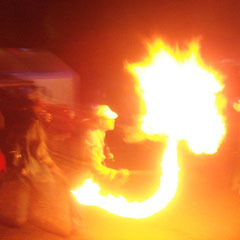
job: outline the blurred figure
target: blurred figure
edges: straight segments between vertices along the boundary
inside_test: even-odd
[[[32,223],[43,230],[58,234],[65,235],[70,234],[72,227],[72,216],[70,210],[70,193],[63,174],[49,155],[46,140],[46,134],[42,123],[36,114],[35,109],[38,98],[38,90],[33,87],[30,91],[31,95],[26,92],[24,88],[11,88],[7,89],[0,89],[0,107],[3,117],[5,127],[1,129],[0,147],[6,157],[7,162],[6,171],[0,185],[0,221],[7,225],[14,226],[21,226],[28,221]]]

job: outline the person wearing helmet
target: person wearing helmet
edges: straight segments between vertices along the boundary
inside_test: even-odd
[[[105,141],[106,132],[114,129],[115,125],[115,119],[119,116],[114,112],[106,105],[97,105],[92,108],[92,113],[93,123],[91,128],[86,131],[84,138],[83,159],[88,162],[90,167],[91,171],[95,177],[107,180],[111,180],[116,179],[123,181],[125,181],[129,175],[129,171],[127,169],[123,169],[117,170],[110,168],[105,165],[105,160],[109,159],[113,159],[113,155],[110,151]]]

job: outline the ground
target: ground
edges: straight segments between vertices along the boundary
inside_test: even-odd
[[[149,218],[144,220],[136,220],[121,218],[92,207],[87,207],[83,210],[85,222],[90,230],[91,239],[96,240],[128,240],[132,239],[143,240],[209,240],[238,240],[240,236],[240,231],[239,227],[240,221],[240,198],[238,194],[232,191],[230,181],[226,181],[227,175],[224,171],[220,172],[217,168],[215,172],[209,171],[197,173],[197,171],[187,175],[187,170],[183,173],[180,180],[179,189],[173,201],[164,210]]]
[[[86,239],[93,240],[192,240],[239,240],[240,236],[240,197],[237,192],[232,189],[233,169],[234,167],[232,159],[237,156],[233,155],[222,156],[226,149],[224,149],[211,157],[207,156],[195,156],[191,153],[181,154],[179,162],[180,166],[179,183],[178,189],[176,195],[166,208],[153,216],[146,219],[139,220],[124,218],[114,215],[96,207],[80,206],[78,210],[82,216],[84,227],[79,226],[79,230],[70,235],[64,237],[44,231],[28,223],[19,228],[0,227],[0,239],[3,240],[61,240],[82,240]],[[128,196],[133,200],[141,195],[141,199],[146,198],[151,195],[151,191],[155,189],[159,183],[158,176],[145,173],[144,177],[140,175],[131,178],[119,191],[124,195],[131,192]],[[114,192],[114,187],[108,191]],[[151,185],[153,189],[150,191]]]
[[[118,217],[95,207],[81,206],[82,217],[85,223],[89,238],[92,240],[129,240],[134,239],[141,240],[145,239],[152,240],[225,240],[239,240],[240,232],[239,226],[240,222],[240,198],[236,193],[231,190],[230,182],[226,181],[225,173],[217,171],[213,172],[210,171],[188,174],[186,169],[180,176],[179,190],[173,201],[164,210],[149,218],[141,220],[136,220]],[[20,229],[0,227],[0,240],[12,240],[16,239],[21,240],[41,240],[62,240],[85,239],[80,236],[62,237],[41,230],[31,225],[27,224]]]

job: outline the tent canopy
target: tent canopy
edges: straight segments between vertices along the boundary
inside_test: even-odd
[[[14,84],[12,79],[11,81],[9,77],[12,76],[16,77],[17,81],[21,79],[21,82],[28,81],[32,82],[35,86],[40,88],[45,96],[47,101],[56,104],[73,105],[76,100],[76,90],[79,87],[80,83],[78,75],[67,65],[57,57],[53,54],[49,52],[41,50],[23,49],[11,49],[0,49],[0,74],[3,76],[10,76],[6,78],[1,77],[0,84],[4,84],[8,83]]]

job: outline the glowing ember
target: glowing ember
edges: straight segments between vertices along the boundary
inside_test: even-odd
[[[216,72],[206,66],[201,59],[199,52],[199,46],[195,43],[190,44],[187,51],[181,51],[178,49],[172,49],[163,42],[159,40],[153,44],[148,46],[149,52],[149,56],[140,63],[128,64],[126,66],[129,71],[136,77],[136,89],[142,100],[142,116],[140,117],[139,126],[148,138],[157,139],[162,135],[168,136],[168,143],[161,163],[162,171],[159,188],[152,197],[142,202],[129,202],[121,196],[115,197],[111,195],[104,196],[99,194],[100,188],[97,184],[88,179],[83,186],[72,192],[81,204],[98,206],[110,212],[124,217],[135,218],[143,218],[151,216],[165,207],[174,196],[176,192],[178,183],[177,143],[180,140],[185,140],[193,152],[198,154],[203,153],[212,154],[216,152],[225,133],[225,126],[221,113],[224,103],[224,98],[218,94],[223,88],[220,82],[222,77]]]

